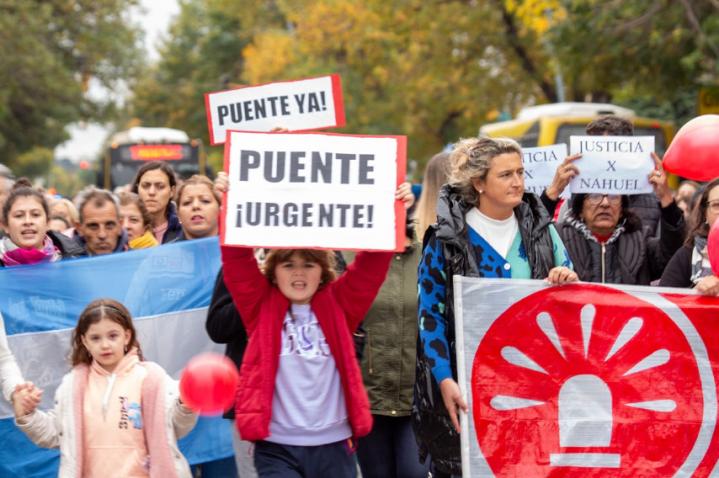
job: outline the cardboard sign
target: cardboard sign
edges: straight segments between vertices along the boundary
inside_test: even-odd
[[[651,154],[654,150],[654,136],[570,136],[570,154],[580,154],[584,155],[574,163],[581,173],[570,182],[570,193],[597,193],[627,195],[651,193],[653,189],[648,178],[655,166]]]
[[[565,143],[542,147],[522,148],[524,169],[525,191],[534,193],[539,196],[551,183],[557,168],[564,160],[567,156],[567,147]],[[565,188],[560,197],[567,200],[570,196],[569,188]]]
[[[394,196],[405,170],[406,156],[406,138],[402,136],[366,136],[313,133],[306,134],[255,133],[230,131],[225,149],[225,168],[231,185],[223,205],[222,244],[282,248],[313,248],[387,250],[404,250],[405,209]]]
[[[648,287],[577,284],[551,287],[539,281],[455,278],[455,321],[457,333],[458,382],[469,406],[469,415],[462,414],[462,454],[463,476],[474,477],[607,477],[708,477],[717,474],[717,390],[719,347],[717,342],[719,301],[695,295],[676,294],[682,290]]]
[[[213,145],[224,144],[227,130],[267,132],[279,127],[292,131],[306,131],[332,127],[342,127],[345,123],[345,118],[340,79],[339,75],[334,75],[302,80],[271,83],[267,84],[205,94],[205,100],[210,140]]]

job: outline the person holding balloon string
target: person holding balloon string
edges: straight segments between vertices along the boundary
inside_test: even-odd
[[[356,477],[357,469],[353,440],[369,433],[372,423],[368,400],[356,358],[352,333],[365,316],[385,278],[393,256],[392,252],[361,251],[338,279],[333,269],[334,253],[328,250],[293,249],[274,249],[267,254],[261,271],[250,247],[222,246],[224,280],[247,330],[249,341],[243,357],[235,407],[236,426],[243,439],[255,442],[255,466],[259,476],[313,476]],[[406,188],[397,190],[396,199],[404,201],[412,199]]]
[[[660,286],[669,287],[694,288],[699,292],[706,295],[719,295],[719,279],[716,275],[719,271],[719,232],[714,226],[719,215],[719,177],[704,186],[694,207],[690,212],[689,229],[684,245],[673,255],[663,273],[660,282]]]
[[[73,368],[63,379],[56,392],[54,408],[47,412],[37,410],[37,401],[27,400],[33,389],[22,388],[19,399],[14,400],[15,423],[33,442],[42,447],[60,449],[59,477],[87,476],[109,478],[141,477],[158,478],[191,478],[190,467],[178,448],[177,439],[189,433],[196,423],[197,415],[180,401],[177,383],[157,364],[144,361],[130,313],[121,303],[111,299],[99,299],[88,304],[81,314],[72,335],[71,360]]]

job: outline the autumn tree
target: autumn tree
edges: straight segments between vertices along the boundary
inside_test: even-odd
[[[554,78],[559,71],[564,79],[563,92],[569,100],[611,100],[669,119],[681,118],[700,84],[716,77],[716,46],[719,42],[718,4],[716,0],[688,0],[648,2],[637,0],[475,0],[466,1],[286,0],[251,2],[244,0],[184,0],[180,16],[168,36],[160,63],[136,84],[131,112],[147,125],[174,126],[207,139],[203,94],[216,89],[336,73],[342,78],[347,120],[346,133],[408,134],[411,158],[423,161],[456,138],[476,134],[478,127],[499,110],[515,114],[524,105],[555,101],[561,96]]]

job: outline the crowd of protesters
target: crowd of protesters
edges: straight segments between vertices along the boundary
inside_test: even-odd
[[[226,353],[241,371],[236,406],[225,417],[235,421],[234,447],[239,476],[355,476],[359,467],[363,477],[461,476],[459,412],[468,410],[457,384],[451,275],[513,279],[542,279],[555,286],[576,281],[694,288],[702,294],[719,295],[719,279],[712,274],[707,251],[707,233],[719,214],[719,178],[704,185],[687,180],[675,191],[670,190],[660,157],[653,154],[655,167],[648,178],[655,192],[649,195],[575,194],[561,205],[559,197],[571,179],[582,173],[572,155],[561,163],[550,186],[539,196],[525,192],[521,147],[512,139],[469,138],[457,141],[451,153],[439,153],[428,162],[418,205],[407,182],[400,185],[395,196],[409,209],[404,251],[396,253],[364,252],[353,253],[299,249],[260,251],[239,247],[222,247],[223,268],[219,271],[205,324],[210,339],[226,345]],[[0,175],[0,207],[3,233],[0,239],[0,266],[13,267],[129,251],[218,235],[221,194],[231,187],[222,173],[215,181],[199,174],[180,182],[167,162],[151,162],[142,166],[127,190],[118,194],[89,186],[72,200],[50,198],[23,179],[15,180],[7,171]],[[80,319],[73,344],[73,372],[63,381],[60,406],[68,407],[74,398],[70,382],[83,379],[89,395],[100,393],[91,384],[117,367],[128,372],[126,387],[140,400],[138,381],[150,376],[157,385],[174,389],[163,372],[143,360],[128,310],[113,301],[90,303]],[[14,402],[18,426],[41,446],[75,447],[61,431],[85,436],[85,465],[94,470],[108,470],[107,464],[137,476],[161,476],[142,467],[127,467],[86,441],[89,434],[102,433],[102,424],[62,431],[37,409],[41,390],[22,380],[2,333],[0,337],[0,377],[4,396]],[[186,477],[187,462],[165,453],[176,450],[176,438],[193,426],[193,415],[174,394],[170,404],[155,412],[179,434],[165,443],[148,436],[129,438],[143,459],[164,464]],[[609,115],[586,125],[587,135],[633,135],[632,123]],[[109,370],[91,341],[111,333],[120,347]],[[83,458],[74,447],[75,455],[63,453],[63,468]],[[296,347],[298,337],[315,337],[306,347]]]

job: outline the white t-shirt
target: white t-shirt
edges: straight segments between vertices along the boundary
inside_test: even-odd
[[[466,214],[465,219],[466,223],[480,235],[484,239],[505,259],[518,231],[518,223],[514,214],[504,220],[496,220],[489,217],[480,212],[478,208],[474,207]]]

